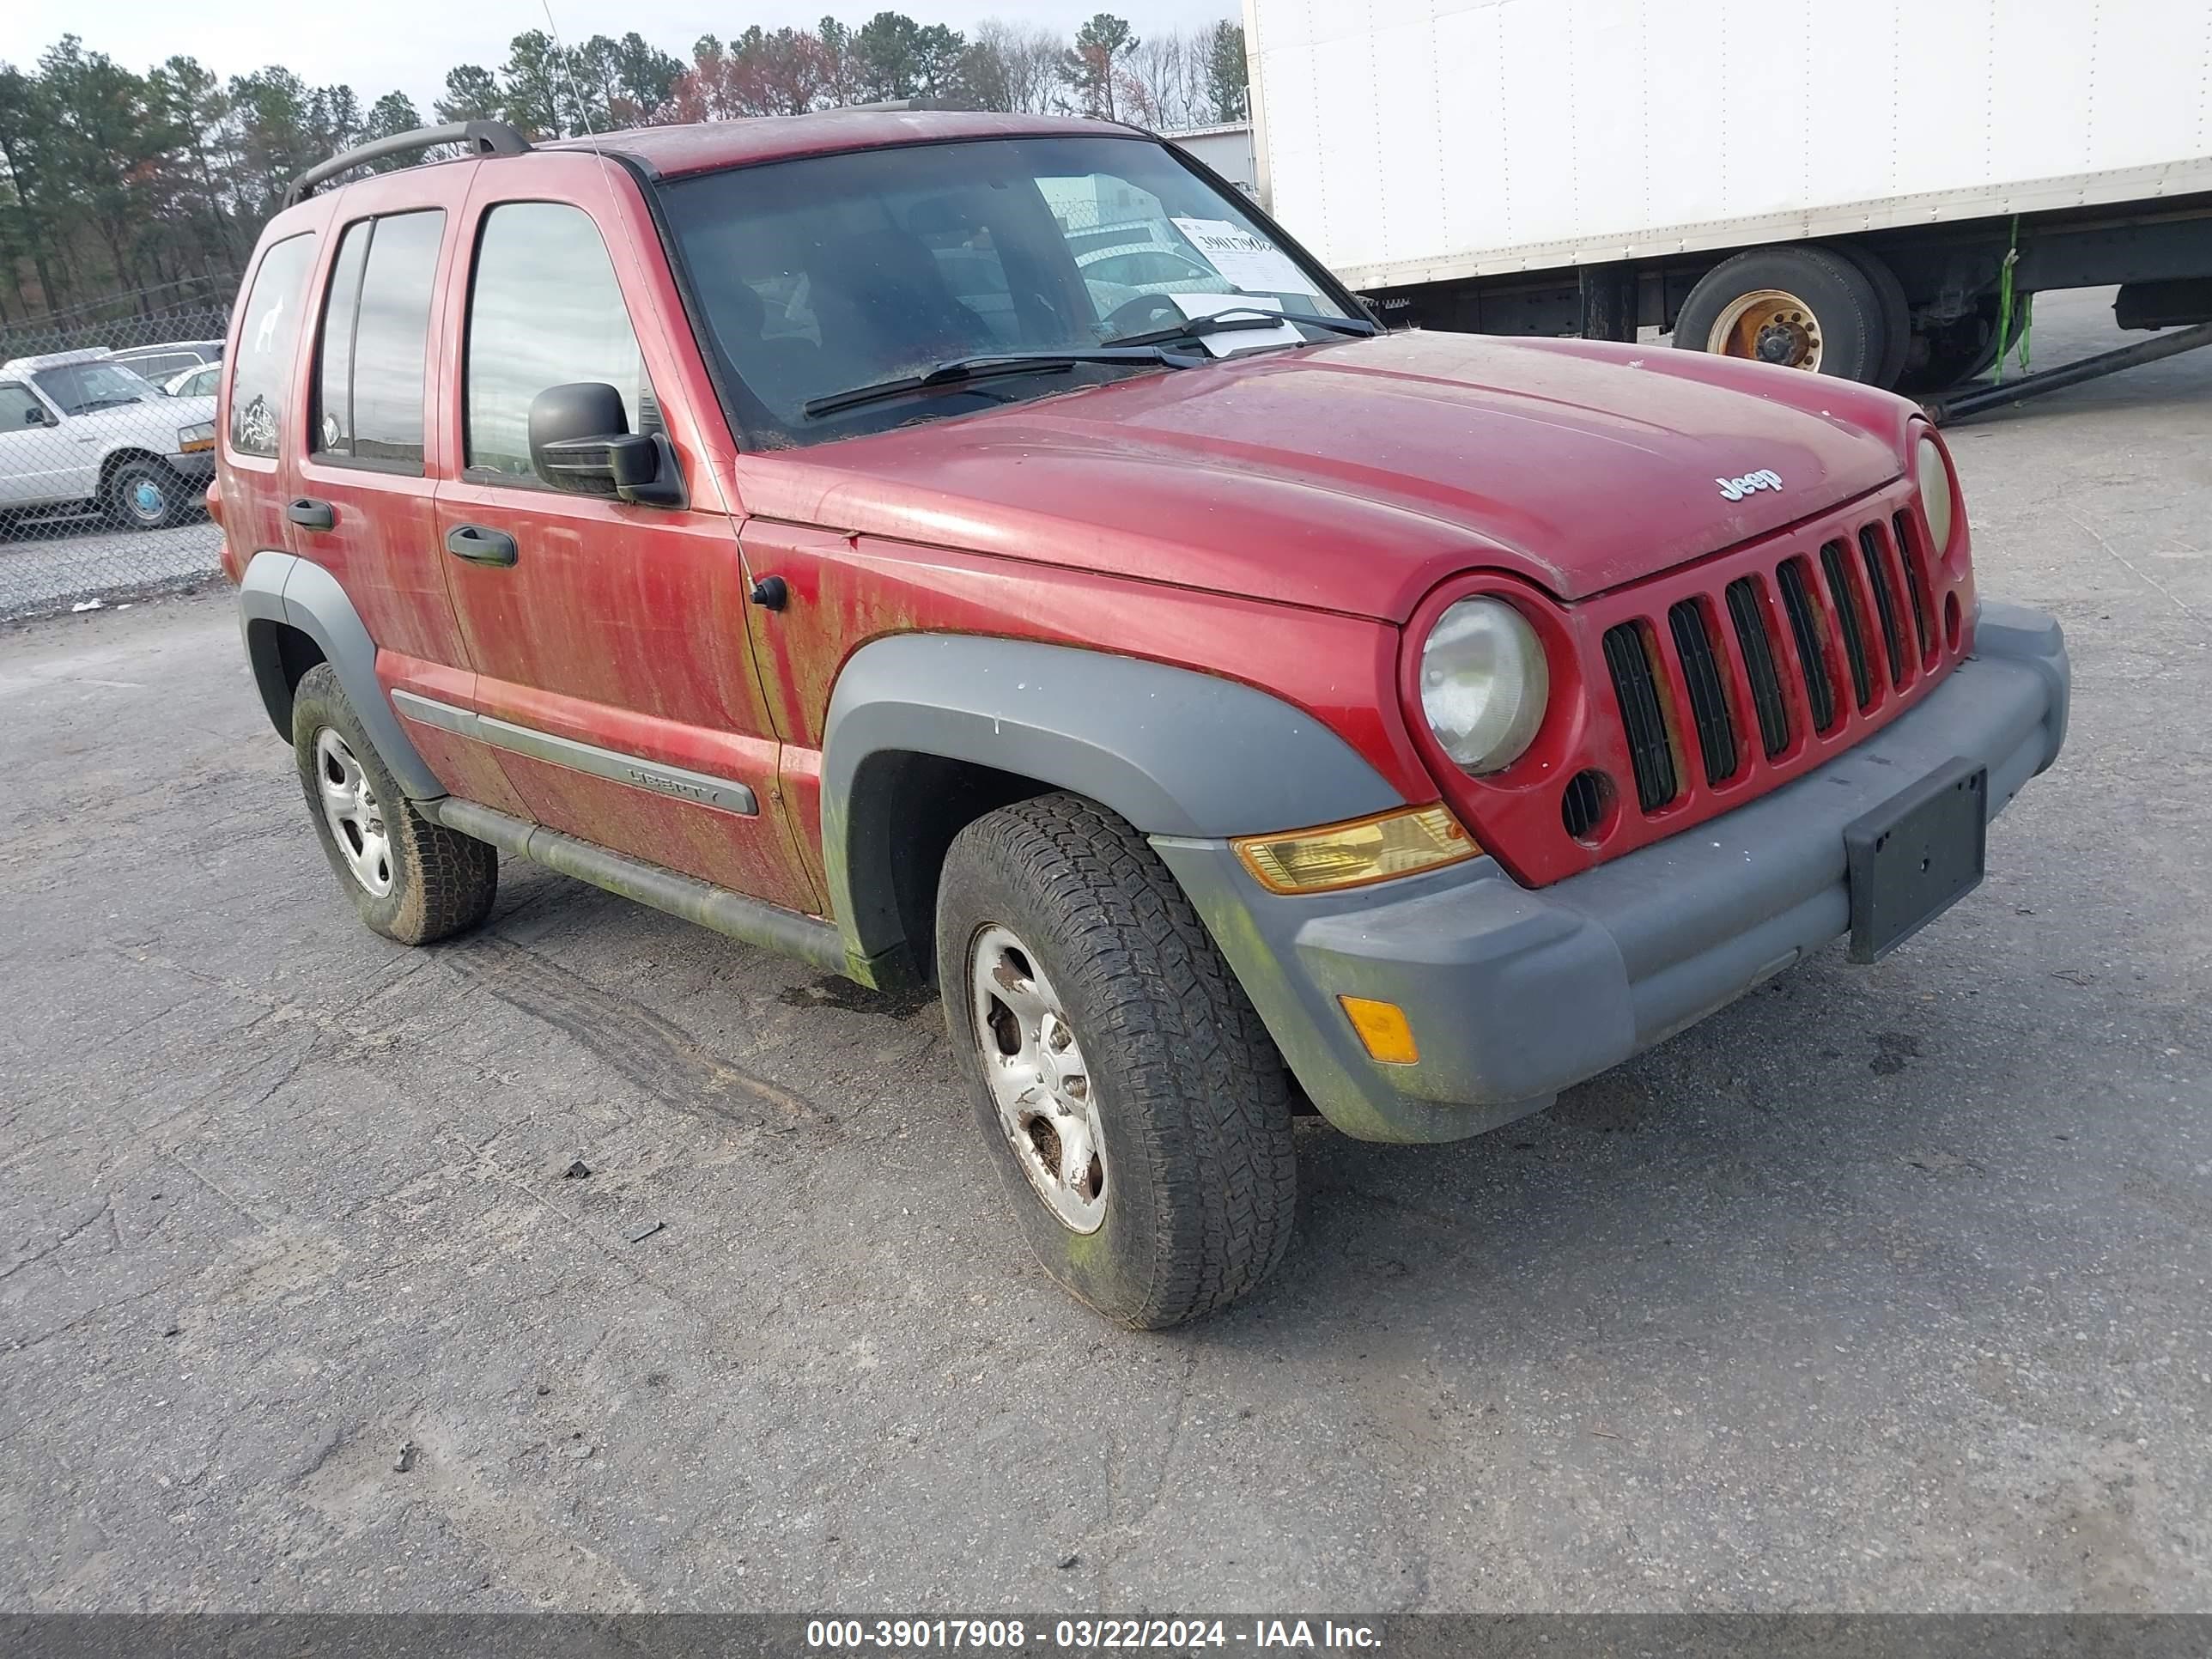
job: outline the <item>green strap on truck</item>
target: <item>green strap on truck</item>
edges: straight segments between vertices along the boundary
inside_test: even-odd
[[[2018,239],[2019,216],[2015,214],[2011,225],[2010,245],[2001,266],[1998,328],[1998,349],[1995,367],[1995,380],[2000,384],[2003,381],[2006,359],[2012,339],[2011,331],[2014,318],[2014,271],[2019,258]],[[2020,366],[2024,373],[2029,368],[2033,294],[2020,297],[2018,345]]]

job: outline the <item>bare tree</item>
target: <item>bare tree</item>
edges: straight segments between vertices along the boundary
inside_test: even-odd
[[[1063,39],[1046,27],[994,18],[975,26],[969,47],[969,86],[981,106],[1031,114],[1054,113],[1060,106],[1058,67],[1066,46]]]
[[[1144,125],[1164,130],[1200,125],[1211,120],[1212,106],[1206,85],[1206,35],[1186,35],[1178,32],[1146,38],[1128,55],[1121,70],[1120,84],[1124,112]]]

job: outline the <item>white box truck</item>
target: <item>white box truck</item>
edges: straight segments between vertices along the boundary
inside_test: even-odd
[[[1675,343],[1934,394],[1987,370],[2035,290],[2118,283],[2121,325],[2154,329],[2212,322],[2212,4],[2203,0],[1244,0],[1258,187],[1263,206],[1397,325],[1634,340],[1638,325],[1671,331]]]

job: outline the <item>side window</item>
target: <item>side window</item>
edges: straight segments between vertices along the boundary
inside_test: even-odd
[[[428,325],[446,215],[441,210],[383,217],[349,226],[334,265],[319,346],[315,446],[319,453],[420,470],[423,460],[423,400]]]
[[[656,419],[637,343],[604,241],[590,216],[574,206],[545,203],[511,203],[493,207],[482,224],[470,303],[465,362],[466,466],[473,472],[519,480],[532,477],[526,432],[530,405],[539,392],[553,386],[579,382],[607,382],[621,392],[633,430],[650,430]]]
[[[46,425],[46,418],[43,405],[28,388],[15,383],[0,383],[0,432],[21,429],[28,427]]]
[[[312,264],[315,240],[310,232],[279,241],[265,251],[247,296],[233,373],[229,440],[233,451],[246,455],[275,458],[298,337],[305,282]]]
[[[313,449],[319,454],[343,456],[352,454],[351,388],[355,331],[362,282],[374,222],[364,220],[350,224],[344,232],[328,281],[318,345]]]

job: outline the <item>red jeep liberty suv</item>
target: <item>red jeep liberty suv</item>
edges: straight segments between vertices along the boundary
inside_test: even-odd
[[[1293,1113],[1310,1107],[1354,1137],[1440,1142],[1503,1125],[1714,1011],[1841,935],[1871,961],[1975,885],[1988,822],[2061,747],[2069,672],[2053,620],[1976,598],[1966,520],[1944,446],[1910,403],[1858,385],[1681,350],[1380,330],[1359,301],[1240,194],[1170,144],[1113,125],[988,114],[850,112],[636,131],[534,147],[495,122],[425,131],[350,152],[305,174],[261,238],[228,343],[216,507],[254,674],[340,885],[378,933],[421,945],[485,917],[502,854],[526,858],[872,986],[933,979],[1022,1229],[1059,1282],[1113,1319],[1159,1327],[1228,1304],[1281,1258],[1294,1214]],[[317,191],[347,171],[441,143],[464,154]]]

